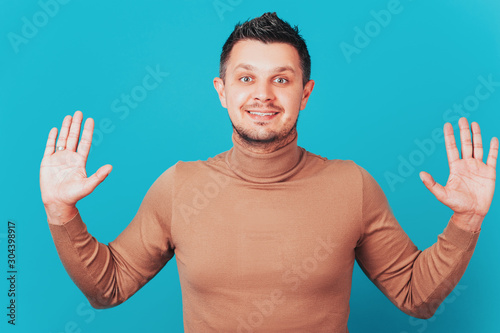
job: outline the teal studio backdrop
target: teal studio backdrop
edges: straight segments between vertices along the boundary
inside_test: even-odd
[[[175,259],[125,303],[107,310],[94,310],[69,277],[59,259],[49,231],[39,189],[39,168],[49,129],[60,126],[64,116],[78,110],[95,119],[96,130],[87,168],[89,175],[108,162],[114,170],[95,192],[77,204],[90,232],[103,244],[114,240],[133,218],[148,188],[163,171],[178,161],[205,159],[231,148],[231,127],[226,110],[221,107],[211,80],[218,75],[220,49],[236,23],[271,11],[300,28],[312,55],[312,77],[317,83],[307,108],[301,112],[298,125],[300,147],[331,159],[351,159],[368,170],[381,185],[400,224],[421,250],[434,243],[452,215],[422,184],[417,173],[425,169],[444,185],[449,171],[444,145],[437,134],[447,120],[455,125],[461,113],[481,125],[484,143],[500,133],[500,1],[473,1],[388,0],[352,1],[183,0],[173,1],[0,1],[0,140],[1,144],[0,282],[0,332],[183,332],[182,301]],[[398,310],[366,277],[357,266],[354,271],[349,328],[351,332],[429,333],[434,332],[499,332],[499,275],[500,196],[497,189],[474,255],[460,283],[429,321],[412,318]],[[7,221],[16,222],[16,326],[8,324],[9,288],[7,260]],[[147,91],[142,80],[153,71],[157,73]],[[122,98],[133,96],[128,106]]]

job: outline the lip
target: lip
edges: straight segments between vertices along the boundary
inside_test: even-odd
[[[267,121],[272,119],[276,117],[280,112],[273,110],[245,110],[245,112],[249,115],[251,119],[262,122],[263,121]],[[269,113],[273,113],[273,115],[268,115],[262,116],[250,113],[250,112]]]
[[[249,112],[253,112],[270,113],[275,113],[280,112],[272,109],[248,109],[250,110],[245,110],[245,111]]]

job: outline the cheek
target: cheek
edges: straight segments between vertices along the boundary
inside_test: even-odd
[[[285,92],[279,96],[279,100],[281,104],[285,109],[286,110],[293,113],[299,110],[301,102],[302,92],[303,91],[295,91],[291,92]]]
[[[244,91],[236,89],[230,89],[227,93],[226,98],[228,106],[228,108],[235,109],[239,110],[243,105],[247,103],[248,98],[248,94]]]

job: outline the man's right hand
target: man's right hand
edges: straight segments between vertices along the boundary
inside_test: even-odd
[[[76,111],[73,117],[68,115],[64,119],[56,145],[56,140],[58,132],[57,128],[52,128],[49,134],[40,169],[40,184],[42,200],[46,210],[49,223],[61,225],[70,220],[77,214],[76,203],[89,194],[107,177],[112,170],[112,166],[108,164],[99,168],[92,176],[88,177],[85,168],[91,145],[94,126],[94,122],[91,117],[86,120],[80,142],[79,143],[80,131],[83,115],[81,111]],[[56,150],[56,147],[64,147],[64,150]]]

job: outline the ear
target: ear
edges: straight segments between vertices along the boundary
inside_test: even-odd
[[[222,107],[227,108],[225,93],[225,87],[224,82],[221,78],[217,77],[213,79],[214,87],[216,90],[218,94]]]
[[[303,92],[300,108],[300,110],[301,110],[305,109],[306,105],[314,87],[315,82],[313,80],[309,80],[304,87]]]

